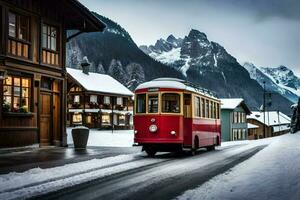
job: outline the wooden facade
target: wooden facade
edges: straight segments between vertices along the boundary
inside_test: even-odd
[[[232,102],[232,107],[228,107],[228,102],[230,103],[231,99],[221,99],[222,104],[221,105],[221,123],[222,137],[222,141],[246,140],[248,139],[248,132],[246,116],[250,114],[251,112],[247,105],[245,103],[243,99],[232,99],[233,103]],[[237,101],[237,103],[233,102]]]
[[[248,135],[249,139],[258,139],[276,136],[284,134],[290,132],[290,123],[291,119],[289,117],[282,113],[278,111],[266,111],[264,116],[264,113],[259,111],[254,111],[251,115],[247,117],[247,122],[253,125],[258,126],[254,129],[249,129]],[[264,126],[265,128],[265,134],[264,131]]]
[[[1,23],[0,44],[0,142],[0,147],[10,147],[30,145],[33,144],[62,146],[66,146],[66,114],[67,100],[66,95],[67,87],[65,61],[66,55],[65,49],[66,43],[72,36],[67,37],[67,30],[78,30],[78,34],[82,32],[101,31],[106,27],[98,20],[82,5],[78,1],[72,0],[55,0],[51,1],[35,0],[0,0],[0,19]]]
[[[133,99],[132,101],[133,94],[126,88],[110,76],[110,80],[113,80],[126,90],[125,93],[117,93],[113,88],[109,88],[110,92],[98,90],[98,91],[93,90],[89,90],[89,88],[85,88],[77,79],[68,73],[68,113],[67,124],[70,126],[75,126],[82,125],[86,126],[90,128],[103,129],[113,129],[117,130],[132,129],[133,127]],[[102,76],[109,76],[107,75],[92,73],[91,74],[97,75],[96,79],[101,82]],[[89,75],[85,75],[86,77],[86,82],[89,78]],[[77,71],[81,71],[78,73],[85,73],[80,70],[74,70]]]

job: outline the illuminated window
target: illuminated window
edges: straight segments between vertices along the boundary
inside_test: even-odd
[[[158,94],[149,94],[148,97],[148,112],[151,113],[157,113],[158,111]]]
[[[87,116],[86,117],[86,123],[91,124],[92,122],[92,117],[93,116],[89,115]]]
[[[82,123],[82,114],[80,113],[74,113],[73,116],[73,123],[77,123],[78,124]]]
[[[111,124],[110,115],[108,114],[102,114],[102,125],[110,125]]]
[[[167,113],[180,113],[180,96],[179,94],[171,93],[166,93],[162,94],[162,112]]]
[[[9,76],[4,82],[3,87],[3,110],[9,112],[9,111],[16,112],[29,112],[30,110],[30,99],[31,93],[30,95],[31,89],[31,79],[22,77]]]

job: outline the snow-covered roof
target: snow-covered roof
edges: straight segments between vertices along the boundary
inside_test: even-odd
[[[279,125],[277,126],[273,126],[273,132],[278,132],[288,130],[290,129],[289,125]]]
[[[71,68],[67,68],[67,71],[70,76],[74,79],[83,87],[87,90],[90,91],[105,93],[114,94],[124,95],[129,96],[133,96],[133,93],[123,85],[112,77],[108,75],[96,73],[91,72],[88,74],[83,73],[82,70],[73,69]]]
[[[274,126],[282,124],[288,124],[292,121],[291,120],[289,117],[282,113],[277,111],[266,111],[265,114],[265,124],[268,126]],[[247,119],[254,119],[262,123],[264,123],[264,113],[259,111],[253,111],[251,115],[247,116]]]
[[[259,127],[259,126],[249,123],[247,123],[247,128],[250,129],[254,129]]]
[[[205,90],[199,89],[195,87],[190,86],[183,80],[175,78],[158,78],[141,84],[135,89],[137,90],[141,89],[154,88],[168,88],[177,89],[186,90],[208,96],[212,98],[217,100],[217,98],[207,91]]]
[[[220,99],[221,101],[221,109],[234,109],[240,105],[244,100],[241,98],[222,98]]]
[[[244,110],[245,110],[247,115],[251,114],[251,111],[250,110],[244,101],[244,99],[240,98],[223,98],[219,99],[221,100],[221,109],[234,110],[236,107],[241,106],[242,106]]]

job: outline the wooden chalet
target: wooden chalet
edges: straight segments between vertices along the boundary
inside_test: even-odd
[[[66,122],[67,88],[65,60],[66,60],[66,52],[65,47],[68,40],[83,32],[103,31],[105,25],[101,22],[85,7],[76,0],[0,0],[0,19],[1,23],[0,46],[0,147],[10,147],[30,145],[34,144],[62,146],[66,146]],[[75,30],[73,35],[67,35],[67,30]]]
[[[88,72],[88,65],[82,63],[83,70],[67,68],[68,76],[68,126],[84,125],[90,128],[107,129],[132,129],[133,102],[132,99],[133,93],[115,79],[108,75]]]
[[[257,139],[276,136],[284,134],[290,132],[290,125],[291,119],[287,116],[279,111],[266,111],[265,114],[262,112],[258,111],[254,111],[251,115],[247,116],[247,122],[252,124],[253,125],[257,126],[255,128],[249,129],[248,136],[249,139]],[[265,129],[265,135],[264,132],[264,127]]]

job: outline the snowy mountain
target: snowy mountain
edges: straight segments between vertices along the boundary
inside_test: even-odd
[[[165,39],[159,39],[154,45],[146,46],[140,46],[140,49],[156,60],[177,70],[188,80],[214,91],[222,98],[244,98],[252,110],[258,110],[262,102],[263,90],[261,85],[256,80],[251,77],[246,69],[238,63],[236,59],[226,51],[226,49],[219,44],[208,40],[206,34],[194,29],[193,29],[183,38],[177,38],[172,35]],[[269,109],[279,109],[285,113],[291,112],[287,105],[291,105],[291,102],[281,95],[285,93],[279,93],[274,95],[273,96],[273,104],[274,106]],[[293,97],[295,97],[293,94],[286,91]]]
[[[247,62],[243,64],[243,66],[249,73],[251,78],[255,80],[263,87],[263,83],[265,80],[265,84],[266,90],[279,93],[281,94],[291,101],[295,103],[297,102],[299,97],[300,97],[300,79],[296,76],[294,74],[291,70],[284,66],[282,66],[275,68],[258,67],[251,63]]]
[[[248,72],[220,45],[214,42],[208,40],[206,35],[196,30],[191,30],[189,34],[182,39],[171,35],[167,38],[158,40],[155,45],[138,47],[134,42],[126,30],[116,23],[105,17],[95,13],[93,14],[107,25],[106,30],[102,33],[84,33],[72,39],[67,45],[67,67],[80,68],[80,63],[83,57],[86,55],[91,63],[90,71],[95,72],[108,74],[116,79],[132,90],[134,90],[140,83],[160,77],[171,77],[185,79],[215,92],[220,97],[244,98],[251,109],[256,110],[261,106],[263,90],[261,86],[255,80],[251,79]],[[274,97],[277,107],[284,113],[289,114],[290,110],[289,105],[293,104],[280,95]]]
[[[107,27],[103,33],[96,32],[94,33],[84,33],[74,38],[67,43],[67,52],[66,63],[68,67],[79,69],[82,58],[86,56],[91,63],[90,70],[91,72],[104,73],[110,75],[132,90],[136,88],[142,82],[163,76],[168,76],[182,78],[183,76],[176,70],[160,63],[156,61],[141,51],[134,42],[126,30],[116,23],[107,18],[97,14],[98,13],[92,13],[107,25]]]

